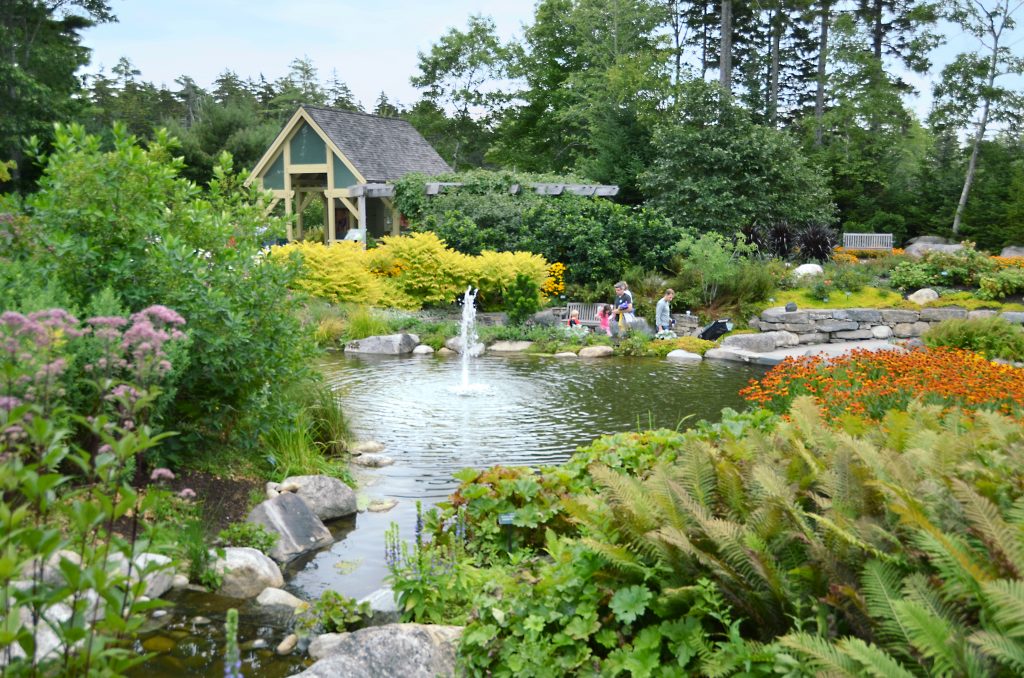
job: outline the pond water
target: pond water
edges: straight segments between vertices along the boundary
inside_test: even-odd
[[[689,365],[647,358],[569,359],[524,355],[486,355],[470,362],[469,389],[462,389],[462,368],[458,358],[353,356],[337,354],[320,365],[348,417],[355,439],[380,441],[395,465],[358,472],[360,501],[397,499],[396,507],[385,513],[364,512],[330,525],[337,540],[333,546],[289,565],[286,588],[305,599],[313,599],[329,588],[358,599],[384,585],[384,531],[395,521],[406,539],[413,536],[417,499],[427,507],[445,499],[458,486],[451,474],[464,467],[484,468],[497,464],[539,466],[564,462],[577,448],[604,434],[661,427],[677,428],[701,419],[717,420],[723,407],[742,408],[744,404],[737,391],[767,368],[709,361]],[[234,600],[190,595],[175,611],[174,622],[160,633],[178,638],[174,648],[148,663],[135,675],[222,675],[223,613]],[[243,659],[254,675],[283,676],[299,671],[307,661],[297,656],[278,658],[272,649],[288,631],[281,620],[261,617],[248,602],[240,608],[242,645],[264,637],[271,648],[243,651]],[[214,622],[203,629],[194,628],[188,620],[200,613]]]

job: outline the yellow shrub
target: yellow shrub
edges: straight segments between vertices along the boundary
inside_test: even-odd
[[[387,236],[381,239],[381,245],[367,252],[368,269],[374,274],[384,279],[388,296],[386,304],[404,308],[417,308],[423,305],[438,305],[452,301],[457,295],[463,292],[471,280],[474,268],[470,257],[450,249],[433,233],[426,232],[402,236]]]
[[[335,302],[352,301],[371,305],[379,303],[382,299],[384,290],[377,278],[366,267],[366,253],[359,243],[348,241],[335,243],[329,246],[314,242],[297,242],[271,249],[271,259],[286,259],[296,253],[302,258],[302,274],[295,284],[297,288],[313,296]]]
[[[484,250],[478,257],[473,258],[475,284],[479,289],[481,303],[487,308],[499,308],[504,303],[505,293],[519,274],[524,274],[534,282],[539,290],[548,276],[548,264],[542,256],[526,252],[497,252]]]

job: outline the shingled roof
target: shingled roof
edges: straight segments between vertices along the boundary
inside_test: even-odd
[[[449,173],[452,169],[410,123],[404,120],[350,111],[304,105],[303,109],[365,178],[370,183],[396,180],[411,172],[420,172],[430,175]]]

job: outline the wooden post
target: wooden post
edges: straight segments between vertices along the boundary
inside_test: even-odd
[[[293,234],[293,229],[291,217],[293,212],[293,195],[290,189],[290,180],[286,178],[286,194],[284,199],[286,223],[286,239],[290,242],[294,241]]]
[[[366,200],[365,193],[358,196],[359,226],[361,230],[361,240],[364,250],[367,245],[368,230],[367,225]]]
[[[304,240],[304,228],[303,213],[305,205],[303,201],[304,195],[302,191],[295,191],[296,215],[296,236],[299,241]]]
[[[335,202],[334,197],[329,197],[325,192],[324,197],[325,221],[325,238],[328,245],[336,242],[336,218],[334,206]]]

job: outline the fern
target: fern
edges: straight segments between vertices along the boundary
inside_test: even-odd
[[[860,664],[862,668],[862,673],[882,678],[914,678],[915,674],[906,669],[896,658],[874,645],[869,644],[858,638],[844,638],[837,643],[838,649],[846,655]]]
[[[1024,573],[1024,546],[1020,529],[1016,529],[1005,522],[994,504],[980,495],[959,478],[953,480],[952,485],[954,494],[963,507],[967,518],[978,535],[985,543],[999,552],[1010,570],[1011,575],[1019,577]]]
[[[829,675],[849,676],[853,678],[859,678],[862,674],[861,666],[853,659],[842,652],[835,645],[824,638],[803,632],[795,632],[782,637],[778,640],[782,645],[796,651],[809,659],[814,667],[821,669],[824,674]]]

